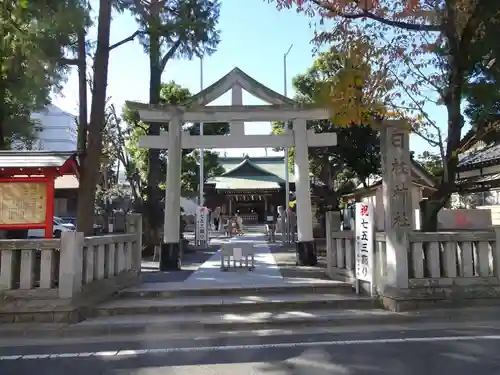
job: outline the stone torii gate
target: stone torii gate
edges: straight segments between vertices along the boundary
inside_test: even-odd
[[[145,136],[140,138],[140,147],[147,148],[168,149],[167,180],[164,234],[160,262],[160,270],[179,269],[180,241],[179,235],[180,219],[180,198],[181,154],[182,148],[208,148],[295,147],[295,179],[298,235],[297,250],[299,265],[308,265],[314,250],[309,171],[308,146],[323,147],[337,145],[336,133],[316,133],[306,130],[306,121],[330,119],[329,110],[311,105],[302,105],[269,89],[240,70],[236,68],[225,76],[193,97],[188,106],[154,106],[133,102],[127,102],[129,109],[137,110],[142,121],[169,123],[169,133],[158,136]],[[413,215],[411,201],[411,161],[409,149],[409,130],[406,124],[396,121],[386,121],[379,127],[381,142],[383,199],[386,240],[387,285],[399,288],[408,287],[408,263],[407,250],[408,232],[412,230]],[[244,123],[254,121],[293,121],[293,131],[282,135],[244,135]],[[230,124],[230,136],[194,136],[182,132],[182,125],[187,122],[196,123],[225,122]],[[242,106],[242,89],[271,105]],[[229,90],[232,92],[232,106],[206,106]]]
[[[157,136],[144,136],[140,138],[140,148],[168,149],[166,198],[163,242],[161,251],[160,270],[179,269],[179,249],[181,154],[181,149],[240,148],[295,147],[295,174],[298,239],[297,245],[298,262],[302,265],[309,265],[314,246],[310,186],[308,147],[323,147],[337,145],[337,133],[325,133],[317,134],[306,129],[306,121],[328,119],[330,115],[326,109],[300,104],[275,92],[249,76],[236,67],[225,76],[193,97],[191,103],[186,106],[159,105],[154,107],[147,104],[127,102],[129,108],[138,111],[141,120],[149,123],[154,122],[169,123],[169,131]],[[293,130],[282,135],[244,135],[244,122],[261,122],[265,121],[293,121]],[[192,135],[182,131],[182,124],[187,123],[216,123],[230,123],[230,135]],[[266,105],[242,105],[242,94],[243,90],[270,104]],[[230,90],[232,95],[232,106],[206,106]]]

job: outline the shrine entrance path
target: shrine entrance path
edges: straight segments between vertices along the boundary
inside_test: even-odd
[[[255,251],[255,269],[251,271],[244,267],[230,268],[226,271],[220,271],[221,257],[221,251],[219,250],[207,261],[200,266],[200,268],[187,278],[184,283],[194,287],[198,285],[204,285],[208,287],[212,285],[215,287],[230,285],[236,287],[250,287],[263,285],[282,286],[284,282],[279,269],[271,252],[270,246],[266,242],[264,234],[253,233],[230,238],[229,242],[253,242]]]
[[[318,271],[314,275],[309,272],[284,271],[284,265],[281,260],[284,250],[287,257],[291,259],[294,255],[291,249],[284,249],[277,244],[267,242],[263,233],[253,231],[242,236],[229,238],[217,237],[210,240],[210,249],[204,250],[204,261],[197,264],[189,270],[166,272],[152,272],[155,276],[143,274],[143,283],[133,289],[137,291],[166,291],[184,289],[211,289],[284,287],[308,284],[328,283],[335,284],[340,282],[326,279],[325,277],[318,277]],[[231,241],[235,242],[242,241],[255,243],[255,268],[252,272],[245,268],[231,268],[224,272],[220,270],[220,261],[221,257],[220,244]],[[324,270],[317,270],[324,275]]]

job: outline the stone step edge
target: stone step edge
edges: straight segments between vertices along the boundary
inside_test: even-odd
[[[312,293],[324,292],[330,290],[345,293],[355,293],[352,284],[346,282],[344,283],[328,283],[302,284],[282,286],[237,287],[205,288],[183,288],[168,290],[159,288],[157,289],[152,288],[143,290],[134,288],[120,291],[116,294],[122,298],[153,296],[166,298],[174,296],[205,296],[245,294],[253,293],[266,294],[290,294],[304,292]]]
[[[247,332],[251,335],[255,330],[268,330],[298,327],[303,328],[309,328],[326,326],[332,327],[358,326],[421,323],[430,320],[429,315],[412,315],[397,314],[388,315],[345,317],[340,319],[334,319],[330,316],[314,317],[293,317],[278,319],[269,318],[245,322],[228,320],[224,321],[186,322],[140,322],[121,324],[110,324],[104,320],[102,324],[90,325],[73,325],[57,329],[51,329],[47,327],[40,329],[32,329],[20,330],[0,328],[0,337],[4,338],[11,337],[37,338],[41,336],[45,338],[64,337],[96,337],[106,335],[138,335],[150,333],[162,333],[215,332],[224,333],[234,331]],[[451,317],[439,316],[433,318],[433,322],[451,321]]]
[[[106,314],[106,312],[134,310],[134,314],[154,314],[185,311],[188,312],[216,312],[218,311],[231,313],[231,311],[240,312],[244,310],[255,312],[264,309],[274,309],[278,308],[293,309],[297,308],[306,309],[314,308],[319,309],[319,306],[341,309],[351,309],[355,308],[346,306],[362,305],[366,308],[373,308],[377,306],[377,301],[367,297],[350,296],[348,297],[341,294],[334,294],[337,298],[307,299],[269,300],[243,301],[238,299],[222,301],[204,301],[203,297],[196,303],[182,304],[182,300],[178,303],[160,304],[148,304],[147,301],[158,301],[158,299],[138,299],[128,300],[129,303],[121,304],[106,303],[102,305],[95,306],[92,310],[98,315],[127,315],[122,313],[114,314]],[[164,299],[164,301],[175,301],[174,297],[173,299]],[[126,299],[119,299],[114,301],[126,301]]]

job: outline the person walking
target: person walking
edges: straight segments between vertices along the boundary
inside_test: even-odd
[[[213,212],[213,216],[214,230],[218,232],[220,228],[220,223],[221,209],[218,205]]]
[[[237,212],[235,216],[236,216],[236,222],[238,233],[239,236],[243,235],[243,220],[241,216],[240,216],[238,212]]]

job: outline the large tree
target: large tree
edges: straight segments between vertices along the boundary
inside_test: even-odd
[[[79,0],[52,0],[41,2],[7,0],[2,2],[0,11],[0,149],[10,148],[12,142],[28,139],[32,136],[32,125],[31,116],[32,112],[39,110],[49,103],[51,90],[60,88],[67,71],[63,58],[66,50],[71,49],[75,43],[73,30],[86,22],[87,10]]]
[[[123,118],[126,125],[123,130],[124,139],[129,157],[125,163],[128,179],[131,185],[138,190],[136,195],[140,200],[141,211],[146,213],[149,207],[148,203],[151,198],[151,193],[148,187],[149,158],[148,150],[138,148],[139,137],[148,134],[149,126],[139,119],[138,112],[124,108]],[[196,150],[182,149],[182,158],[181,190],[183,196],[195,196],[199,188],[199,155]],[[178,105],[189,104],[191,94],[189,90],[173,82],[162,84],[159,103],[164,104]],[[167,150],[159,150],[159,158],[157,165],[159,172],[157,187],[159,191],[159,199],[154,203],[161,211],[161,206],[157,202],[163,199],[165,186],[167,158],[168,154]],[[222,168],[218,161],[218,154],[205,149],[204,162],[204,179],[214,176],[223,172]],[[204,135],[224,135],[229,133],[229,123],[210,123],[204,125]],[[186,124],[184,129],[192,135],[200,135],[200,124]],[[168,131],[168,123],[160,125],[160,130]],[[157,225],[161,225],[164,216],[158,218]],[[155,233],[146,233],[151,240]],[[144,228],[150,231],[154,231],[155,227]],[[151,251],[151,244],[147,245],[147,251]]]
[[[466,90],[467,104],[465,111],[471,122],[477,138],[488,140],[493,139],[498,139],[498,128],[500,124],[500,46],[495,36],[498,29],[497,22],[492,22],[486,22],[483,34],[483,38],[476,40],[471,47],[470,55],[471,59],[470,69],[469,73],[470,77],[470,82]]]
[[[338,146],[316,148],[309,153],[311,172],[315,179],[327,186],[328,190],[325,196],[336,198],[334,193],[343,183],[355,177],[362,183],[367,183],[369,177],[380,173],[380,145],[377,133],[374,129],[362,123],[343,123],[341,118],[336,120],[308,121],[308,128],[314,129],[316,133],[327,132],[336,132],[338,136]],[[349,61],[347,54],[343,51],[333,49],[327,52],[320,53],[309,69],[303,74],[296,76],[293,80],[293,85],[296,91],[296,100],[302,103],[309,103],[322,102],[323,98],[325,85],[345,85],[343,74]],[[386,85],[385,81],[380,79],[376,74],[360,83],[363,94],[362,100],[372,105],[373,110],[378,109],[378,104],[371,100],[375,91],[383,96],[381,85]],[[282,133],[283,123],[273,123],[273,133]],[[330,204],[335,204],[335,199]],[[293,159],[293,149],[291,153]]]
[[[88,235],[93,233],[95,199],[97,186],[99,181],[99,176],[101,160],[101,155],[103,147],[102,140],[102,135],[106,121],[106,109],[109,55],[110,51],[110,35],[112,7],[114,2],[111,0],[100,0],[97,21],[97,36],[94,60],[91,91],[92,97],[91,103],[90,120],[86,129],[84,150],[81,150],[80,154],[81,158],[80,181],[78,193],[77,222],[78,230]]]
[[[217,0],[152,0],[148,1],[138,0],[121,0],[128,8],[134,16],[140,29],[133,35],[138,35],[140,41],[149,57],[150,67],[150,82],[149,103],[153,105],[159,104],[161,100],[161,77],[169,60],[177,57],[190,58],[212,54],[219,42],[219,33],[217,26],[219,16],[220,4]],[[147,205],[145,215],[145,225],[151,235],[145,238],[146,244],[151,245],[159,241],[159,224],[162,218],[161,211],[157,202],[162,198],[159,186],[161,182],[160,150],[148,150]],[[157,123],[145,124],[148,135],[158,135],[162,126]]]
[[[370,40],[379,47],[378,64],[383,65],[396,81],[401,97],[397,104],[393,103],[396,114],[410,123],[414,132],[420,135],[433,146],[438,147],[443,161],[443,172],[435,192],[422,205],[423,213],[422,230],[432,231],[437,229],[437,213],[448,201],[454,189],[464,121],[461,108],[471,63],[470,52],[476,42],[482,39],[486,22],[498,22],[500,3],[488,0],[309,0],[275,0],[280,7],[298,6],[299,10],[304,10],[330,20],[325,24],[333,27],[319,34],[318,41],[336,44],[356,44],[361,41]],[[447,113],[447,125],[438,124],[428,115],[429,103],[445,106]],[[332,110],[339,104],[332,101]]]

